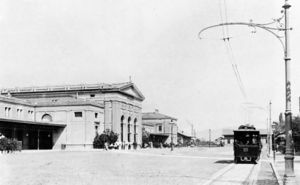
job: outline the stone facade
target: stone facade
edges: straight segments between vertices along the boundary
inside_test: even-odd
[[[101,134],[106,129],[112,130],[119,135],[118,139],[120,143],[129,148],[135,143],[140,146],[142,139],[142,129],[141,125],[142,121],[142,102],[145,98],[133,83],[127,82],[128,83],[110,84],[97,84],[83,85],[61,86],[33,87],[27,88],[5,89],[1,91],[0,106],[0,117],[7,118],[11,120],[30,121],[34,124],[42,126],[47,123],[53,127],[51,132],[52,144],[52,148],[60,148],[63,146],[69,148],[79,148],[86,147],[91,148],[94,137],[97,133]],[[9,129],[10,123],[2,122],[2,129]],[[6,106],[7,103],[12,106]]]

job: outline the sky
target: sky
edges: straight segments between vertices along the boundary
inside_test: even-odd
[[[246,26],[234,26],[228,27],[232,52],[226,49],[221,27],[207,30],[202,35],[203,39],[198,39],[198,32],[205,27],[224,22],[244,22],[267,23],[280,16],[284,0],[200,0],[150,0],[21,0],[0,0],[0,88],[70,84],[95,83],[115,83],[129,81],[129,76],[146,98],[143,104],[143,112],[149,112],[158,109],[162,113],[178,118],[180,129],[190,131],[191,123],[198,132],[210,129],[236,128],[241,124],[250,123],[259,128],[266,128],[269,113],[268,106],[272,102],[271,114],[273,122],[278,120],[279,113],[285,111],[285,80],[283,50],[278,40],[272,35],[264,30],[258,29],[253,33],[254,29]],[[300,2],[290,1],[292,6],[290,10],[291,38],[291,69],[292,107],[293,115],[299,115],[300,77],[300,68],[298,46],[300,42],[299,28],[300,20]],[[245,99],[240,90],[231,65],[230,53],[234,56],[247,95]]]

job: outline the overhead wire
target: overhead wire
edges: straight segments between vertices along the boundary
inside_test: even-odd
[[[231,64],[236,79],[240,90],[244,98],[247,99],[247,96],[244,84],[243,83],[240,73],[238,69],[238,65],[237,65],[232,47],[230,41],[231,37],[229,35],[229,30],[228,25],[225,25],[225,29],[223,25],[222,27],[223,41],[224,41],[229,60]],[[224,6],[224,13],[225,21],[227,24],[228,20],[227,9],[226,0],[223,0]],[[219,0],[219,9],[221,21],[223,24],[223,16],[222,5],[221,0]]]

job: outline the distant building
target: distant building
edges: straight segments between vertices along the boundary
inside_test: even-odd
[[[178,132],[177,135],[178,141],[178,145],[181,146],[189,146],[193,141],[195,137],[191,136],[188,135],[183,132]]]
[[[157,110],[154,111],[156,112],[152,112],[142,113],[142,125],[144,130],[150,134],[150,140],[153,144],[156,147],[166,144],[170,145],[173,138],[173,144],[177,145],[177,137],[178,127],[176,123],[177,119],[173,117],[162,114]]]
[[[233,130],[233,129],[223,129],[222,133],[225,146],[227,144],[233,144],[234,135]],[[259,129],[261,137],[261,141],[265,143],[267,143],[267,130],[265,129]]]
[[[144,97],[134,84],[130,82],[125,83],[109,84],[89,84],[79,85],[57,86],[35,87],[7,89],[1,90],[0,101],[0,132],[9,138],[14,138],[22,141],[23,149],[44,149],[77,148],[92,147],[93,140],[96,134],[100,134],[106,129],[110,129],[119,135],[118,141],[124,143],[127,147],[136,143],[140,146],[142,139],[142,103]]]

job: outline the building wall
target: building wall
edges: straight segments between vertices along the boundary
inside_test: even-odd
[[[11,119],[21,120],[34,121],[34,108],[31,106],[19,104],[12,103],[10,102],[6,102],[0,101],[0,118]]]
[[[173,128],[173,143],[176,144],[177,144],[177,137],[178,127],[176,123],[171,124],[172,119],[146,119],[142,120],[144,128],[151,133],[156,134],[167,134],[169,135],[166,141],[165,140],[165,144],[170,144],[172,139],[172,126]],[[161,125],[161,130],[159,129],[160,127]],[[151,125],[153,126],[148,126]]]
[[[60,148],[62,143],[70,147],[91,146],[96,132],[95,127],[97,125],[99,134],[103,132],[105,129],[109,129],[115,132],[119,135],[118,140],[121,141],[121,124],[123,124],[123,141],[128,144],[133,144],[135,138],[138,145],[142,144],[142,100],[139,100],[131,96],[126,95],[119,92],[107,92],[103,93],[98,90],[90,91],[49,91],[45,87],[45,91],[37,92],[33,91],[25,93],[20,92],[16,93],[11,93],[12,96],[25,100],[29,100],[33,102],[49,104],[62,101],[88,100],[96,103],[103,104],[103,109],[96,106],[59,106],[29,107],[26,109],[24,113],[32,109],[34,112],[33,120],[38,121],[43,121],[42,117],[46,114],[50,115],[52,118],[52,122],[59,124],[66,124],[65,129],[60,129],[53,133],[54,148]],[[82,111],[82,118],[74,118],[74,111]],[[99,117],[95,119],[95,113],[98,113]],[[120,122],[123,117],[123,123]],[[128,140],[128,133],[130,137]]]
[[[43,121],[43,115],[50,115],[52,118],[54,123],[59,124],[66,124],[66,127],[54,134],[54,148],[60,148],[62,144],[66,144],[67,148],[73,148],[92,147],[93,140],[96,134],[96,131],[101,134],[104,130],[100,130],[102,124],[104,126],[104,110],[101,108],[90,106],[63,106],[61,107],[42,107],[36,108],[36,117],[37,121]],[[81,112],[83,117],[75,117],[75,112],[77,113]],[[95,129],[96,123],[99,124],[98,130]],[[97,113],[97,118],[95,118],[95,113]]]

